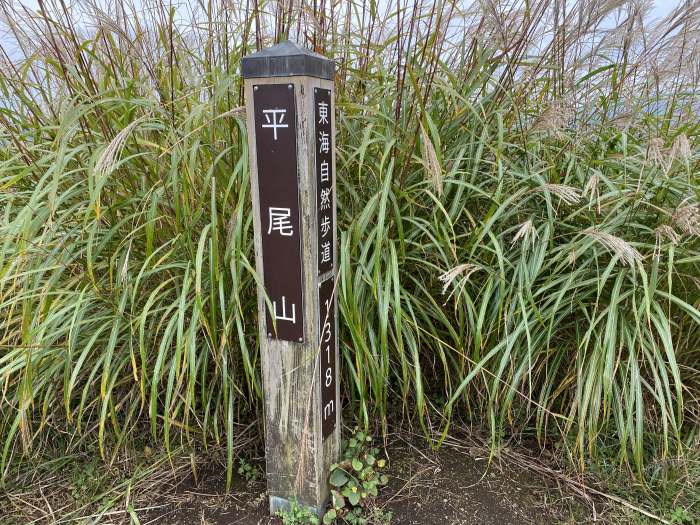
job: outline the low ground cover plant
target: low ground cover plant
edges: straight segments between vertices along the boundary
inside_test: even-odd
[[[369,523],[391,523],[391,513],[383,510],[374,504],[379,494],[380,488],[388,483],[388,476],[380,472],[386,465],[386,459],[381,457],[379,449],[372,446],[373,437],[357,428],[348,439],[343,441],[343,452],[340,462],[331,466],[329,480],[331,487],[331,500],[328,511],[324,515],[323,520],[324,524],[334,523],[340,519],[352,525],[363,525]]]

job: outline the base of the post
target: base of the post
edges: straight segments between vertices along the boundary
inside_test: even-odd
[[[270,513],[273,517],[275,515],[280,511],[290,511],[291,509],[293,500],[276,496],[270,496],[269,500],[270,504]],[[300,502],[296,502],[298,506],[306,508],[320,518],[322,518],[325,513],[327,502],[324,503],[320,508],[306,505]]]

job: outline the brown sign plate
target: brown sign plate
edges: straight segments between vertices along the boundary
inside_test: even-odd
[[[266,327],[269,337],[302,343],[304,334],[301,241],[297,159],[295,99],[293,84],[286,84],[255,85],[253,89],[255,130],[257,157],[264,284],[272,309],[267,308]]]
[[[334,277],[332,276],[319,284],[320,334],[320,365],[322,433],[324,439],[333,432],[336,422],[336,412],[338,408],[338,401],[336,397],[336,383],[337,379],[336,362],[336,356],[337,350],[336,346]]]
[[[314,107],[316,167],[318,250],[318,274],[321,275],[333,269],[334,245],[334,217],[335,201],[333,193],[333,167],[332,150],[334,143],[331,131],[331,122],[333,111],[331,96],[331,91],[327,89],[314,88]]]

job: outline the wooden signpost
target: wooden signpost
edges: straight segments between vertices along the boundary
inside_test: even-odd
[[[329,497],[328,476],[330,465],[338,460],[340,443],[336,286],[337,276],[335,177],[334,63],[320,55],[286,42],[242,58],[242,69],[245,88],[255,240],[256,268],[262,284],[258,291],[259,326],[264,394],[266,470],[271,513],[289,508],[292,501],[312,509],[320,516]]]

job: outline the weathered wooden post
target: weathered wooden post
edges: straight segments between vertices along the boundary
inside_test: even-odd
[[[293,500],[321,514],[329,495],[327,480],[330,465],[338,459],[340,443],[340,409],[339,405],[336,286],[336,249],[335,172],[334,63],[320,55],[286,42],[242,58],[242,71],[245,87],[257,271],[263,285],[258,291],[258,308],[264,394],[266,470],[271,513],[288,508]]]

